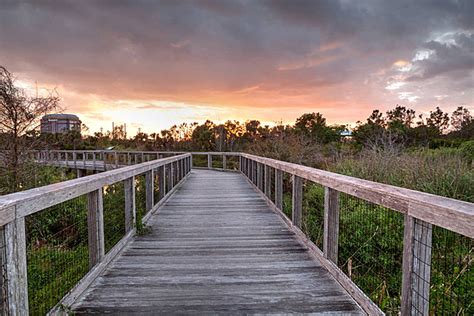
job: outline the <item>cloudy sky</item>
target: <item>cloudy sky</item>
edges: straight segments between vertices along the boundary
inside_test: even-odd
[[[265,123],[292,122],[302,113],[319,111],[325,115],[330,123],[352,123],[366,118],[374,108],[385,110],[400,104],[416,109],[419,113],[427,112],[437,106],[449,112],[461,105],[474,110],[474,0],[448,1],[378,0],[302,1],[296,0],[242,1],[206,0],[184,1],[18,1],[0,0],[0,62],[17,76],[19,84],[30,90],[56,88],[62,98],[65,112],[78,114],[91,131],[110,129],[111,122],[126,123],[133,132],[139,128],[149,133],[182,122],[202,121],[208,118],[215,121],[257,119]]]

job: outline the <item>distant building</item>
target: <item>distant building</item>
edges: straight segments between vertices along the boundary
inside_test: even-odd
[[[75,130],[81,132],[81,122],[77,115],[70,114],[49,114],[42,117],[41,122],[41,133],[51,134],[55,134],[66,133],[70,131]]]

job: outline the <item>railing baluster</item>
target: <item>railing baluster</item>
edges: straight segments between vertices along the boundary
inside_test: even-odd
[[[26,245],[25,222],[25,217],[21,217],[15,219],[4,226],[3,231],[3,235],[5,246],[5,277],[4,279],[6,283],[7,309],[10,315],[28,315],[28,293],[27,270]]]
[[[283,173],[280,169],[275,169],[275,204],[278,209],[282,211],[283,209]]]
[[[103,194],[102,189],[93,191],[88,194],[88,237],[89,259],[89,268],[91,268],[101,261],[105,255],[104,238],[103,206]]]
[[[207,155],[208,161],[208,168],[211,169],[212,167],[212,155],[210,154]]]
[[[338,256],[338,244],[339,222],[339,192],[335,190],[325,186],[324,214],[324,235],[323,244],[324,256],[328,259],[337,264]]]
[[[159,199],[162,200],[166,193],[166,169],[164,165],[158,168],[159,184]]]
[[[125,180],[124,179],[125,202],[125,224],[126,232],[131,231],[135,226],[136,215],[135,194],[135,178],[134,176]]]
[[[293,174],[292,178],[293,182],[292,198],[292,224],[298,227],[301,228],[302,218],[302,178],[299,177]]]
[[[148,171],[145,174],[146,195],[146,210],[147,212],[151,210],[153,208],[154,204],[154,171],[153,169]]]
[[[429,310],[430,275],[431,269],[431,255],[432,233],[432,225],[409,215],[405,215],[405,220],[403,248],[403,264],[401,310],[401,315],[429,315]]]
[[[223,158],[223,168],[224,170],[227,169],[227,157],[224,153]]]
[[[263,165],[261,163],[257,163],[257,188],[261,191],[263,191]]]
[[[265,194],[270,200],[271,198],[271,169],[268,165],[264,165],[264,169],[265,177],[264,182]]]

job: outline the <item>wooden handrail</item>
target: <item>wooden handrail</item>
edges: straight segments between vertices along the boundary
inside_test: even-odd
[[[469,237],[474,239],[474,204],[467,202],[422,192],[370,181],[326,171],[291,163],[280,161],[273,159],[242,153],[242,157],[261,163],[282,171],[356,197],[400,212]]]
[[[189,153],[175,156],[169,157],[142,163],[137,165],[128,166],[81,178],[66,181],[7,195],[0,196],[0,226],[9,223],[17,218],[24,217],[60,203],[88,193],[98,189],[157,168],[182,159],[186,157],[192,157]]]

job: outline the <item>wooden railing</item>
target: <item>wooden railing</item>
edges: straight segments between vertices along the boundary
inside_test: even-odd
[[[25,239],[25,216],[62,202],[84,194],[88,194],[90,223],[89,228],[98,239],[89,243],[90,262],[95,267],[62,302],[66,305],[84,289],[93,276],[97,275],[135,232],[133,225],[134,211],[133,178],[140,174],[146,174],[147,210],[157,209],[151,193],[153,173],[156,169],[163,180],[166,172],[179,173],[179,179],[183,179],[196,164],[192,162],[205,155],[203,168],[236,169],[246,176],[252,185],[261,192],[269,204],[285,221],[298,238],[307,245],[309,250],[364,309],[369,314],[383,314],[380,308],[338,266],[340,201],[340,193],[398,212],[404,217],[401,301],[401,315],[419,314],[428,315],[429,307],[432,226],[437,226],[469,238],[474,238],[474,205],[470,203],[351,177],[290,163],[243,153],[215,152],[194,152],[190,153],[170,152],[111,152],[99,151],[87,152],[59,151],[51,156],[39,152],[35,158],[39,161],[64,161],[75,156],[76,162],[86,155],[94,161],[107,161],[107,159],[98,159],[98,154],[111,156],[116,167],[122,166],[121,161],[138,164],[87,177],[0,197],[0,224],[3,228],[2,238],[5,244],[5,269],[8,309],[13,314],[23,314],[28,311]],[[93,232],[100,231],[102,187],[124,181],[126,190],[127,236],[105,256],[100,236]],[[302,231],[303,209],[302,204],[304,180],[324,186],[323,243],[321,249]],[[291,175],[291,216],[285,216],[284,211],[283,174]],[[229,168],[229,156],[238,160],[234,167]],[[159,181],[160,185],[176,186],[172,181]],[[214,166],[215,157],[221,157],[220,167]],[[154,160],[166,154],[175,156]],[[421,282],[425,285],[421,291],[417,287]]]
[[[339,219],[339,194],[344,193],[353,197],[379,205],[403,214],[404,218],[401,308],[401,315],[429,315],[430,299],[430,279],[432,231],[434,225],[470,238],[474,238],[474,204],[384,184],[364,180],[290,163],[243,153],[240,157],[240,170],[265,197],[270,205],[285,219],[288,224],[335,278],[369,314],[382,314],[381,309],[366,296],[337,265],[338,253]],[[324,186],[324,223],[323,250],[319,249],[302,230],[302,215],[303,179]],[[291,219],[283,213],[283,173],[290,174],[292,186]],[[468,270],[472,262],[472,247],[466,263]],[[274,192],[270,191],[274,186]],[[269,198],[273,194],[273,199]]]
[[[136,210],[135,199],[135,177],[145,174],[146,183],[146,204],[147,214],[143,219],[144,223],[156,208],[165,201],[177,185],[183,181],[191,170],[192,158],[190,154],[182,154],[160,159],[80,178],[12,194],[0,197],[0,241],[4,249],[1,259],[2,273],[5,288],[3,300],[4,304],[2,314],[17,315],[27,315],[29,310],[28,301],[27,256],[25,226],[25,217],[42,211],[50,207],[83,195],[87,195],[88,204],[87,223],[89,232],[88,249],[91,270],[62,301],[65,305],[72,302],[102,270],[135,233]],[[125,236],[112,249],[105,253],[104,246],[103,204],[103,188],[123,181],[125,198]],[[158,173],[161,199],[158,204],[153,201],[154,172]]]

